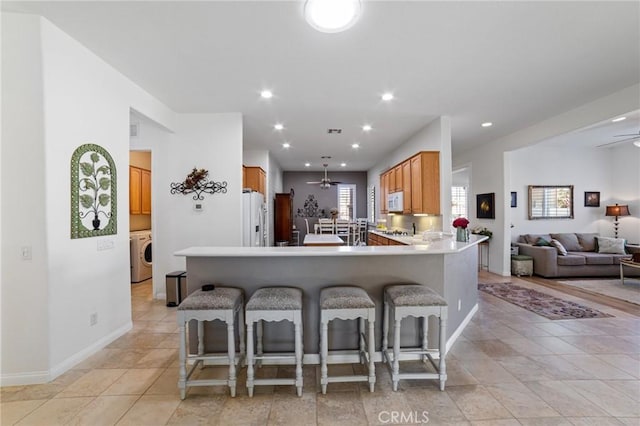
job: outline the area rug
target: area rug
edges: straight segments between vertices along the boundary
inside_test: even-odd
[[[574,287],[596,294],[603,295],[635,304],[640,305],[640,279],[636,278],[629,278],[625,277],[625,283],[623,286],[620,279],[569,279],[558,281],[558,283]]]
[[[492,283],[488,284],[482,283],[478,283],[478,289],[482,291],[502,299],[506,301],[552,320],[565,319],[601,318],[613,316],[577,303],[561,299],[539,291],[522,287],[504,282],[506,283]]]

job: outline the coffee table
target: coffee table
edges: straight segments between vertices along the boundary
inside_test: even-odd
[[[631,260],[621,260],[620,263],[620,276],[622,284],[623,286],[624,284],[624,266],[633,268],[640,269],[640,262],[635,262]]]

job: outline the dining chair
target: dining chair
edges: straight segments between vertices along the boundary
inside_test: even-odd
[[[359,241],[362,243],[366,243],[367,239],[367,237],[368,223],[367,218],[358,218],[356,219],[357,231],[359,235]]]
[[[319,233],[322,234],[331,233],[331,234],[335,233],[335,229],[334,222],[330,219],[325,219],[321,218],[320,220],[319,218]]]
[[[308,218],[304,218],[305,223],[306,227],[306,234],[309,234],[310,232],[309,227],[309,223]]]
[[[347,237],[345,241],[346,245],[350,245],[351,238],[352,234],[352,225],[349,220],[343,220],[337,219],[335,225],[336,233],[339,237],[343,238]]]

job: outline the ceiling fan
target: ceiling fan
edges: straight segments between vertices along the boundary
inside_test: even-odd
[[[631,141],[634,141],[633,144],[638,147],[640,147],[640,131],[637,132],[637,133],[614,135],[615,138],[623,137],[624,139],[619,140],[599,145],[597,146],[600,147],[605,147]]]
[[[316,181],[306,182],[308,184],[319,184],[321,189],[328,189],[333,185],[337,185],[341,183],[342,182],[332,181],[328,178],[327,171],[328,164],[324,163],[326,164],[323,164],[324,170],[324,176],[320,181]]]

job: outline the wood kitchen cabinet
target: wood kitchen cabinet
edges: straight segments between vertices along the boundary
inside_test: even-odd
[[[410,159],[411,185],[411,213],[436,214],[440,214],[440,179],[439,152],[435,151],[424,151],[416,155]]]
[[[389,171],[380,176],[380,202],[381,204],[380,209],[381,213],[387,213],[388,211],[387,207],[388,207],[387,201],[389,190]]]
[[[402,184],[403,200],[403,213],[407,214],[411,213],[411,202],[412,204],[411,195],[411,190],[412,186],[411,181],[411,161],[406,159],[401,165]]]
[[[144,214],[142,215],[147,215],[151,214],[151,171],[132,166],[129,167],[130,189],[129,193],[130,203],[130,214],[135,215]]]
[[[395,245],[408,245],[402,242],[391,239],[374,233],[370,232],[368,236],[368,240],[367,244],[370,246],[374,246]]]
[[[253,166],[243,166],[243,188],[249,188],[260,193],[265,197],[266,195],[266,173],[261,167]]]
[[[403,178],[402,165],[400,164],[393,168],[392,174],[395,178],[395,185],[392,190],[389,191],[391,192],[402,192],[403,190]]]

